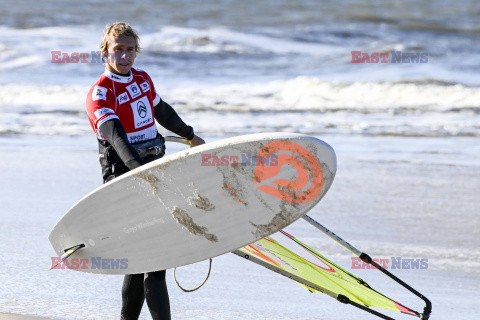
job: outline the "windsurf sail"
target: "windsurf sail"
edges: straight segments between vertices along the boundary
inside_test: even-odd
[[[385,319],[393,319],[370,308],[375,307],[396,311],[422,318],[422,314],[401,304],[370,287],[365,281],[342,268],[285,231],[280,232],[237,250],[234,253],[260,265],[294,280],[298,282],[312,292],[320,292],[328,295],[344,303],[351,304]]]

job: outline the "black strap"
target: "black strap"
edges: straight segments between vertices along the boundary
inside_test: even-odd
[[[103,136],[108,143],[100,141],[100,145],[104,147],[105,150],[99,150],[101,154],[105,154],[106,162],[115,163],[119,162],[117,158],[131,170],[143,164],[142,159],[134,148],[129,142],[124,128],[119,119],[111,119],[101,124],[99,128]],[[109,146],[110,146],[114,149],[110,150]]]

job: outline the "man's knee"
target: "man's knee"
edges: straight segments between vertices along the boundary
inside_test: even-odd
[[[127,274],[126,276],[125,274],[124,282],[122,288],[122,296],[125,298],[130,296],[131,295],[138,295],[139,293],[143,293],[143,289],[144,285],[143,281],[144,279],[144,275],[142,274]]]

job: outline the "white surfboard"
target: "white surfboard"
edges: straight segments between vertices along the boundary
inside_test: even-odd
[[[194,263],[232,251],[276,232],[300,218],[318,203],[330,187],[336,171],[336,158],[333,149],[326,143],[316,138],[299,134],[270,133],[248,135],[217,141],[176,153],[142,166],[101,186],[76,203],[61,219],[52,230],[48,238],[59,257],[75,246],[82,245],[66,262],[59,266],[85,272],[111,274],[126,274],[141,273],[171,268]]]

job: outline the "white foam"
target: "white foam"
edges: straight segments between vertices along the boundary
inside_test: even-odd
[[[324,81],[317,78],[307,77],[299,77],[291,80],[262,83],[218,85],[205,85],[179,86],[175,88],[170,88],[164,95],[177,102],[179,109],[247,112],[252,111],[335,111],[400,113],[404,110],[418,113],[431,112],[444,112],[453,109],[457,111],[463,109],[480,108],[480,88],[461,85],[447,85],[386,82],[369,82],[339,83]],[[78,85],[54,85],[32,84],[4,84],[0,89],[0,106],[20,106],[24,105],[47,106],[62,106],[83,105],[84,97],[89,87]],[[157,85],[158,91],[167,90]]]
[[[480,88],[455,85],[383,82],[340,83],[323,81],[317,78],[299,77],[286,81],[222,85],[202,84],[175,87],[167,89],[157,85],[157,90],[163,98],[174,106],[176,110],[200,131],[212,133],[248,133],[262,131],[288,131],[308,133],[358,133],[378,135],[425,136],[479,136],[480,131],[478,111],[480,107]],[[44,132],[78,134],[89,132],[89,126],[85,114],[84,104],[88,86],[78,85],[10,84],[0,87],[0,132],[39,133]],[[50,124],[55,119],[55,126]]]
[[[84,86],[76,85],[67,86],[61,85],[25,84],[8,84],[0,86],[0,110],[12,112],[16,111],[21,112],[30,110],[36,112],[42,112],[49,111],[60,108],[64,110],[70,110],[77,111],[82,110],[89,88]]]
[[[219,27],[213,27],[206,29],[200,29],[172,26],[165,26],[158,32],[147,34],[142,36],[142,42],[147,50],[160,50],[178,52],[217,53],[225,52],[244,53],[306,54],[314,56],[329,53],[341,52],[339,48],[331,45],[308,43],[263,35],[234,31],[230,29]]]
[[[16,29],[0,26],[0,31],[3,35],[0,41],[2,48],[0,52],[0,70],[12,70],[22,68],[51,67],[52,56],[51,51],[57,51],[68,52],[69,54],[73,52],[86,52],[97,51],[100,40],[100,32],[96,38],[91,27],[83,26],[74,27],[68,26],[25,29]],[[47,75],[49,70],[41,70]],[[62,77],[62,75],[56,75]]]
[[[422,113],[428,111],[441,112],[456,108],[480,108],[480,87],[467,87],[461,84],[453,85],[446,85],[415,83],[389,82],[365,82],[343,83],[324,81],[318,78],[301,76],[287,81],[276,81],[263,83],[218,85],[213,90],[206,85],[196,87],[174,88],[169,92],[169,96],[176,97],[188,97],[190,108],[199,109],[238,111],[264,111],[268,110],[287,111],[339,111],[343,110],[358,112],[398,112],[403,108]]]

